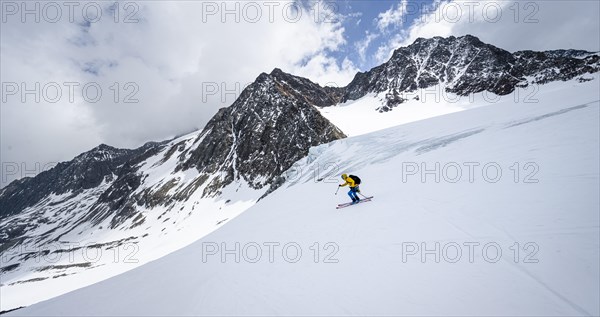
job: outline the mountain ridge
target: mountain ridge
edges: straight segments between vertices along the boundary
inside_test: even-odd
[[[600,71],[600,55],[596,52],[590,52],[579,50],[557,50],[538,52],[526,50],[513,53],[483,42],[471,34],[460,37],[434,37],[429,39],[419,38],[411,45],[396,49],[388,61],[365,72],[359,72],[347,86],[343,101],[356,100],[369,93],[386,93],[386,105],[381,108],[381,112],[389,111],[405,101],[404,94],[415,91],[420,88],[427,88],[440,84],[446,84],[445,91],[462,96],[487,91],[500,95],[512,93],[517,87],[526,87],[532,84],[544,84],[556,80],[566,81],[587,73],[594,73]]]

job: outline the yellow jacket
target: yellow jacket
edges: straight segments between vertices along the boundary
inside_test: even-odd
[[[343,186],[341,187],[348,185],[352,188],[356,187],[355,181],[351,178],[349,177],[347,177],[343,180],[345,180],[345,183],[339,186]]]

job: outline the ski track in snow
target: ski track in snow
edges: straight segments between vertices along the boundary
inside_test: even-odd
[[[576,106],[564,109],[554,112],[535,117],[533,118],[527,119],[513,123],[512,123],[506,127],[508,128],[513,127],[525,124],[536,121],[563,114],[572,111],[585,108],[589,106],[594,103],[598,103],[599,101],[597,100],[586,104]]]

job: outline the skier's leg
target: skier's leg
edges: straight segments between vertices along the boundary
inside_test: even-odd
[[[360,190],[359,191],[359,186],[356,186],[354,190],[354,196],[355,196],[357,201],[360,201],[360,199],[358,195],[358,193]]]
[[[353,203],[355,200],[354,196],[352,195],[354,194],[352,188],[351,188],[348,193],[348,195],[351,199]]]

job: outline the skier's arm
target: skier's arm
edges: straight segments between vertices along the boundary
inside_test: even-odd
[[[338,186],[343,187],[345,186],[348,185],[351,187],[354,187],[354,182],[351,178],[347,178],[344,184]]]

